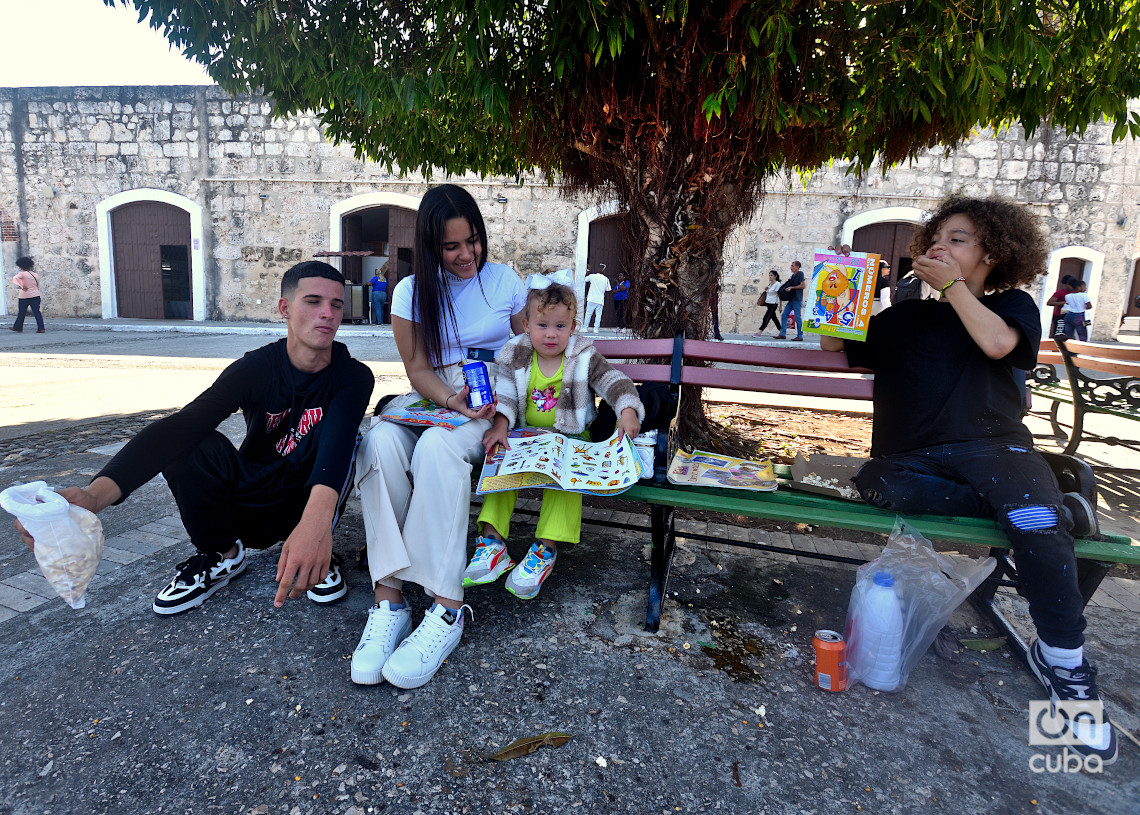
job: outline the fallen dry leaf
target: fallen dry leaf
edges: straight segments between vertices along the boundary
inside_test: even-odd
[[[968,649],[983,652],[993,651],[998,649],[1005,644],[1007,638],[1001,637],[996,638],[976,639],[963,639],[959,641],[962,646]]]
[[[502,761],[514,759],[530,754],[542,747],[547,746],[556,748],[562,746],[571,739],[571,735],[559,732],[548,732],[537,736],[521,738],[513,742],[491,756],[491,760]]]

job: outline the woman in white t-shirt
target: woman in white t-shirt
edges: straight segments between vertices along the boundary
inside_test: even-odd
[[[775,270],[769,270],[769,284],[764,294],[758,300],[758,305],[766,305],[766,311],[762,322],[757,332],[752,335],[760,338],[768,324],[772,322],[777,334],[779,334],[779,321],[777,310],[780,303],[778,292],[781,285],[779,272]]]
[[[467,406],[462,366],[474,358],[486,363],[493,389],[496,372],[494,355],[513,333],[520,333],[526,293],[519,276],[508,266],[486,262],[487,233],[475,200],[459,186],[444,185],[431,189],[421,201],[416,221],[414,274],[397,283],[390,299],[393,335],[414,393],[470,418],[452,431],[441,427],[419,428],[382,421],[370,430],[358,448],[355,477],[361,498],[367,541],[368,563],[376,600],[351,663],[351,679],[358,684],[378,684],[383,678],[402,688],[418,687],[429,681],[458,643],[463,629],[463,573],[467,560],[467,535],[471,489],[471,462],[483,457],[482,438],[495,413],[494,403],[474,411]],[[435,601],[415,631],[402,590],[403,582],[419,583]]]
[[[1084,281],[1076,280],[1072,285],[1074,290],[1065,295],[1064,300],[1067,310],[1063,316],[1064,333],[1067,338],[1087,341],[1088,336],[1085,315],[1086,310],[1091,306],[1091,301],[1086,292],[1086,285]]]

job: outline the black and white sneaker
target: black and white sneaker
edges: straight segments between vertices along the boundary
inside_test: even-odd
[[[1118,748],[1115,731],[1109,720],[1096,686],[1097,670],[1084,660],[1079,668],[1067,669],[1048,665],[1042,653],[1038,640],[1034,639],[1029,648],[1029,664],[1034,673],[1048,691],[1052,702],[1081,702],[1089,704],[1090,717],[1075,717],[1070,721],[1067,743],[1075,751],[1086,756],[1097,755],[1104,766],[1117,760]]]
[[[1062,494],[1062,504],[1069,511],[1073,524],[1071,534],[1075,537],[1082,538],[1095,537],[1099,536],[1099,526],[1096,513],[1096,509],[1086,497],[1076,492],[1071,492]]]
[[[161,615],[171,615],[180,613],[200,605],[215,592],[244,571],[246,566],[244,545],[238,540],[238,552],[231,558],[226,558],[220,553],[199,553],[178,565],[176,575],[172,581],[158,593],[152,607],[154,612]]]
[[[324,580],[311,589],[307,591],[307,597],[314,602],[321,603],[330,603],[345,597],[348,591],[348,587],[341,574],[341,558],[333,552],[330,562],[329,570]]]

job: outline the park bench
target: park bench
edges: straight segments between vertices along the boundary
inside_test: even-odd
[[[867,401],[872,398],[873,382],[869,372],[850,368],[842,352],[677,339],[622,339],[594,341],[595,348],[636,382],[666,383],[677,392],[684,385],[752,392]],[[749,492],[643,481],[619,496],[619,500],[646,504],[652,537],[650,582],[645,628],[658,630],[676,541],[675,511],[691,510],[885,534],[892,532],[897,515],[867,504],[782,487],[774,492]],[[931,540],[959,545],[988,547],[1000,566],[975,593],[972,601],[1010,637],[1010,644],[1024,656],[1026,644],[1000,612],[995,600],[999,586],[1016,586],[1016,570],[1009,555],[1009,541],[992,519],[924,515],[902,517]],[[1080,588],[1086,605],[1113,563],[1140,564],[1140,549],[1126,536],[1104,535],[1099,538],[1076,540]],[[1095,480],[1090,467],[1072,456],[1044,453],[1065,492],[1080,491],[1096,503]],[[771,552],[855,564],[863,561],[832,554],[803,552],[756,541],[742,541],[688,533],[683,537]],[[621,528],[644,530],[644,525],[608,523]],[[789,467],[778,466],[777,477],[790,477]]]
[[[1052,402],[1047,414],[1055,438],[1064,440],[1063,453],[1073,456],[1084,439],[1136,450],[1140,448],[1133,440],[1095,434],[1084,429],[1088,414],[1101,414],[1129,420],[1140,420],[1140,347],[1069,340],[1060,334],[1055,339],[1043,341],[1030,381],[1032,395]],[[1071,411],[1071,420],[1062,415],[1062,407],[1067,405]],[[1064,382],[1058,374],[1058,366],[1065,372]]]

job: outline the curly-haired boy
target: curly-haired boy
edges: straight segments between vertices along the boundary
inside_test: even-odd
[[[845,350],[850,364],[875,370],[872,457],[855,476],[854,483],[865,500],[882,508],[905,513],[995,517],[1011,542],[1021,583],[1038,636],[1030,645],[1030,665],[1054,701],[1086,700],[1099,704],[1095,670],[1083,656],[1085,621],[1073,547],[1073,536],[1098,533],[1094,506],[1081,494],[1061,492],[1047,462],[1034,450],[1032,436],[1021,420],[1023,399],[1012,369],[1033,367],[1042,331],[1037,303],[1021,288],[1045,271],[1045,238],[1035,218],[1023,207],[998,199],[948,198],[915,235],[910,247],[915,275],[942,294],[939,300],[906,300],[872,317],[865,343],[821,337],[824,350]],[[1100,722],[1074,724],[1077,750],[1111,764],[1117,756],[1116,736],[1101,708]]]

